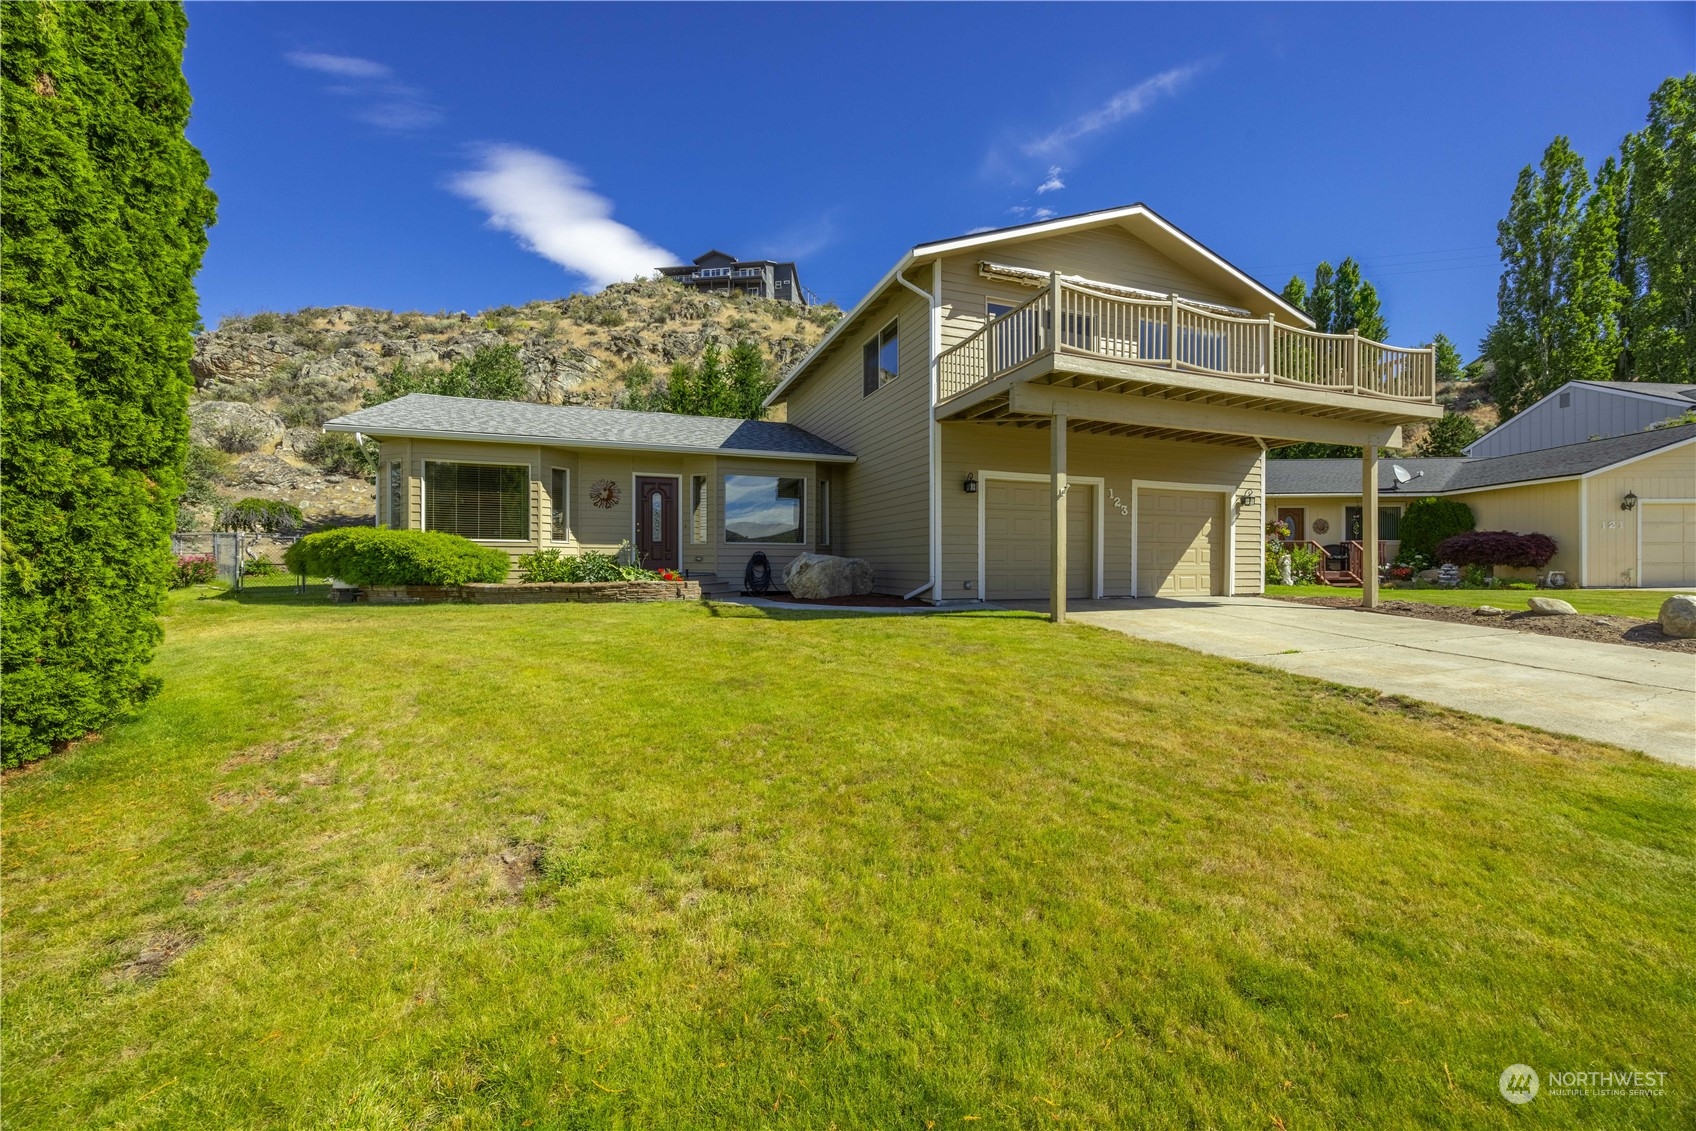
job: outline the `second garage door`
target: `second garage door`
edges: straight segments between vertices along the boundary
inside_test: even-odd
[[[1137,596],[1203,596],[1223,593],[1220,575],[1226,557],[1222,550],[1224,531],[1222,496],[1216,493],[1145,488],[1139,492],[1136,538]]]
[[[1640,586],[1696,586],[1696,504],[1680,503],[1644,503],[1640,511]]]
[[[1043,599],[1049,597],[1050,549],[1049,482],[990,479],[984,482],[984,600]],[[1068,597],[1091,597],[1094,520],[1093,487],[1072,483],[1067,494],[1067,555]]]

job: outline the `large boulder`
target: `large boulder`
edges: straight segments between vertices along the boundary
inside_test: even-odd
[[[1571,604],[1558,598],[1540,597],[1532,597],[1527,599],[1530,612],[1536,615],[1543,616],[1576,615],[1577,610]]]
[[[1696,638],[1696,595],[1680,594],[1669,597],[1660,608],[1658,620],[1663,633],[1668,636],[1682,638]]]
[[[802,553],[792,560],[783,573],[784,584],[792,596],[804,599],[819,599],[872,594],[875,577],[871,563],[864,559]]]

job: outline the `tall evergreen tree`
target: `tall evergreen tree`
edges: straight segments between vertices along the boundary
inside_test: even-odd
[[[6,176],[0,255],[0,364],[5,374],[0,500],[5,526],[0,545],[0,685],[4,685],[0,737],[6,764],[30,761],[105,724],[153,695],[158,681],[144,671],[161,632],[156,619],[172,566],[169,540],[187,447],[192,333],[199,321],[193,284],[216,208],[204,159],[184,137],[192,100],[181,67],[187,22],[180,4],[91,4],[7,1],[0,9],[0,156]]]
[[[1438,382],[1453,382],[1461,379],[1463,372],[1463,365],[1458,351],[1453,342],[1443,334],[1437,333],[1432,343],[1435,359],[1435,374]]]
[[[1652,96],[1645,129],[1628,137],[1622,146],[1622,162],[1630,174],[1621,196],[1623,247],[1615,275],[1626,294],[1625,324],[1628,341],[1626,375],[1639,380],[1696,383],[1696,73],[1665,80]]]
[[[1593,193],[1584,163],[1565,137],[1556,137],[1537,168],[1527,166],[1518,177],[1506,218],[1497,224],[1503,271],[1498,290],[1498,315],[1480,349],[1495,366],[1491,392],[1505,420],[1565,382],[1576,379],[1605,380],[1612,378],[1619,345],[1618,323],[1622,288],[1613,274],[1618,229],[1617,196],[1611,191]]]
[[[1307,313],[1321,332],[1345,334],[1355,329],[1364,337],[1377,341],[1387,341],[1390,331],[1382,314],[1380,299],[1374,286],[1363,279],[1359,264],[1351,256],[1335,267],[1326,260],[1317,265],[1311,287],[1298,276],[1292,277],[1281,294],[1286,301]]]

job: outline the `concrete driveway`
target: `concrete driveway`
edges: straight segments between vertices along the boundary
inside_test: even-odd
[[[1176,600],[1157,599],[1077,602],[1068,614],[1078,622],[1340,683],[1418,699],[1493,718],[1624,746],[1679,765],[1696,767],[1696,654],[1667,652],[1505,630],[1247,597]]]

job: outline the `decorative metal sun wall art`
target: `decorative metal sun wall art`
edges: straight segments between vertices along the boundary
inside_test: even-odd
[[[612,509],[618,505],[621,495],[620,488],[617,482],[611,479],[601,479],[596,481],[591,485],[589,493],[592,504],[600,509]]]

